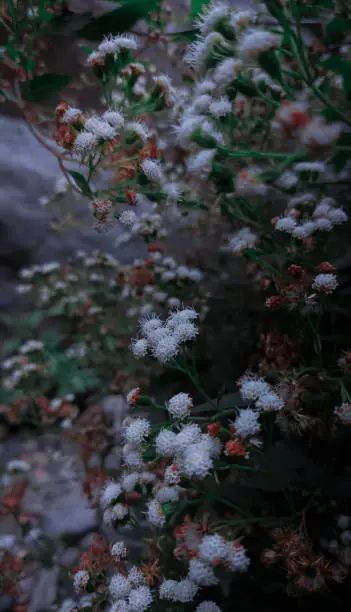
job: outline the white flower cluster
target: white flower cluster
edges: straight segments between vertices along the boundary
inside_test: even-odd
[[[102,117],[93,116],[85,120],[83,124],[83,128],[77,135],[74,141],[72,149],[72,157],[82,160],[91,155],[95,155],[99,146],[105,142],[114,138],[119,134],[124,125],[124,118],[119,111],[108,110]]]
[[[280,411],[284,406],[284,402],[281,398],[264,379],[253,375],[244,375],[239,382],[240,389],[242,397],[249,402],[255,404],[256,411],[261,412]],[[253,415],[254,410],[242,409],[234,423],[234,425],[238,434],[245,437],[256,434],[259,426],[257,422],[258,418]]]
[[[98,65],[103,66],[104,64],[105,57],[110,55],[115,57],[123,51],[134,51],[138,49],[139,45],[138,40],[133,35],[125,34],[124,35],[110,36],[105,37],[103,41],[98,45],[97,49],[88,56],[87,61],[88,65]]]
[[[111,610],[121,612],[144,612],[149,609],[153,601],[153,597],[151,589],[146,584],[146,579],[142,571],[136,567],[132,567],[129,572],[127,577],[120,573],[116,573],[111,577],[109,585],[109,592],[113,602]]]
[[[275,230],[285,232],[290,234],[295,238],[302,240],[307,238],[318,232],[329,232],[337,225],[345,223],[349,218],[342,207],[337,207],[334,200],[329,197],[324,197],[317,204],[314,194],[306,193],[299,196],[295,196],[288,201],[288,208],[284,216],[280,217],[275,223]]]
[[[259,237],[248,228],[244,227],[229,239],[228,250],[235,254],[240,254],[243,250],[254,247]],[[227,250],[227,247],[224,249]]]
[[[141,320],[140,327],[141,337],[132,341],[131,350],[136,358],[144,357],[149,354],[161,363],[166,363],[176,357],[179,353],[183,344],[195,338],[198,333],[198,329],[194,322],[198,315],[194,309],[190,308],[185,309],[172,312],[164,323],[159,317],[154,316]]]
[[[102,517],[106,525],[111,524],[115,522],[124,520],[129,515],[129,507],[121,500],[123,492],[120,484],[112,481],[105,484],[100,496],[100,504],[104,512]]]
[[[197,555],[191,558],[187,577],[179,581],[171,580],[164,580],[159,589],[159,595],[160,599],[167,599],[172,601],[185,603],[193,601],[200,588],[215,585],[219,582],[214,570],[218,565],[222,565],[229,571],[237,571],[242,572],[248,569],[250,562],[245,550],[238,542],[231,542],[226,540],[218,534],[204,536],[198,547]],[[220,610],[214,603],[205,601],[196,609],[202,611],[215,611]]]
[[[192,399],[189,394],[181,392],[174,396],[166,402],[166,408],[171,418],[181,420],[186,418],[189,416],[191,408],[193,405]]]

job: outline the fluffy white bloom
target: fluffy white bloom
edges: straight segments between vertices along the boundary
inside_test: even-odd
[[[109,591],[112,598],[116,600],[121,599],[128,597],[132,587],[128,580],[121,573],[117,573],[112,576],[109,585]]]
[[[312,288],[320,293],[327,295],[333,293],[338,285],[337,278],[335,274],[320,274],[315,277],[312,286]]]
[[[164,476],[164,480],[165,484],[172,485],[177,485],[180,483],[181,479],[181,474],[179,469],[177,465],[175,464],[170,464],[165,470]]]
[[[205,535],[199,547],[199,552],[200,558],[203,562],[208,563],[212,563],[220,561],[224,561],[228,559],[229,553],[231,552],[231,548],[227,541],[221,536],[217,534],[212,535]]]
[[[103,488],[100,499],[101,505],[105,508],[115,502],[118,498],[122,492],[121,484],[113,482],[110,482]]]
[[[167,107],[172,107],[175,103],[177,98],[177,94],[175,89],[172,85],[171,79],[165,74],[161,74],[153,78],[154,83],[159,87],[162,92],[165,102]]]
[[[235,235],[231,237],[229,244],[229,249],[234,253],[239,253],[248,248],[252,248],[256,243],[258,238],[256,234],[252,232],[249,228],[243,228],[238,231]]]
[[[295,219],[290,216],[279,218],[275,225],[275,230],[279,231],[283,231],[288,233],[292,233],[295,229],[297,227],[297,223]]]
[[[127,556],[127,549],[123,541],[119,541],[114,544],[113,545],[111,549],[111,553],[113,557],[117,558],[118,560]]]
[[[73,123],[82,115],[82,111],[79,109],[72,107],[69,106],[64,113],[62,117],[62,122],[65,123]]]
[[[209,111],[212,116],[217,119],[224,117],[232,112],[232,104],[228,98],[224,96],[212,102],[209,107]]]
[[[312,235],[315,230],[316,230],[316,226],[315,222],[311,221],[306,221],[296,226],[292,233],[292,235],[296,238],[300,239],[304,239]]]
[[[89,577],[89,572],[84,570],[81,570],[75,573],[73,584],[75,591],[78,593],[85,589],[88,584],[90,576]]]
[[[242,62],[233,58],[226,58],[220,63],[216,67],[214,74],[214,79],[219,86],[225,86],[230,84],[236,77],[242,65]]]
[[[203,134],[204,135],[210,137],[214,140],[216,144],[220,145],[224,145],[224,139],[223,135],[220,131],[216,130],[211,122],[207,120],[206,120],[201,123],[200,127]]]
[[[209,434],[202,434],[200,440],[201,445],[205,448],[212,458],[217,458],[221,455],[222,445],[221,440],[217,437],[212,436]]]
[[[195,116],[185,116],[179,124],[180,125],[175,126],[176,140],[179,145],[185,149],[186,149],[195,131],[200,128],[204,120],[204,117],[200,115],[199,116]]]
[[[131,347],[132,352],[136,358],[138,358],[146,356],[147,352],[148,345],[147,340],[143,339],[139,339],[132,342]]]
[[[222,612],[222,611],[216,603],[208,600],[201,602],[197,607],[195,611],[196,612]]]
[[[240,380],[241,389],[241,393],[244,399],[251,401],[260,399],[260,396],[270,391],[270,385],[261,378],[254,376],[245,376]]]
[[[178,419],[183,419],[189,416],[190,410],[193,405],[192,399],[190,395],[186,393],[179,393],[172,397],[166,404],[166,408],[169,413],[173,418]],[[192,325],[190,324],[183,324],[186,325]]]
[[[163,191],[167,194],[167,199],[166,203],[167,205],[176,204],[182,200],[183,195],[183,191],[181,187],[176,183],[174,182],[170,182],[172,183],[165,183],[162,187]]]
[[[166,429],[162,429],[158,434],[155,440],[156,453],[161,456],[166,457],[171,457],[175,455],[177,446],[177,440],[178,436],[173,432]]]
[[[119,217],[119,222],[124,225],[128,227],[132,227],[137,221],[137,216],[134,211],[127,209],[123,211],[122,211]]]
[[[49,262],[41,265],[40,268],[40,272],[44,274],[48,274],[52,272],[53,271],[60,269],[61,266],[60,263],[53,261],[55,262]]]
[[[260,431],[259,417],[259,413],[251,409],[245,409],[240,411],[234,422],[234,426],[237,434],[242,437],[248,437],[253,436]]]
[[[286,170],[279,178],[277,184],[281,187],[285,189],[289,189],[296,185],[298,183],[299,179],[297,175],[293,172],[289,170]]]
[[[116,129],[107,122],[103,120],[96,117],[90,117],[85,123],[84,127],[87,131],[92,133],[94,135],[99,139],[106,140],[114,138],[116,134]]]
[[[174,580],[164,580],[161,584],[159,588],[159,595],[160,599],[169,599],[175,601],[175,598],[178,585],[178,582]]]
[[[300,137],[301,143],[309,149],[324,148],[328,148],[336,142],[342,131],[342,125],[338,123],[326,123],[323,117],[313,117],[300,133]]]
[[[175,595],[175,600],[184,603],[188,603],[193,601],[199,589],[198,585],[197,585],[189,579],[185,578],[177,583]]]
[[[198,332],[198,328],[194,324],[190,322],[185,322],[179,324],[174,330],[173,334],[175,339],[180,343],[188,341],[193,339],[197,336]]]
[[[145,159],[141,164],[141,168],[147,178],[152,182],[158,184],[162,184],[164,181],[164,176],[159,163],[151,159]]]
[[[114,55],[116,54],[118,50],[118,46],[115,39],[117,37],[110,36],[106,36],[103,40],[99,45],[97,49],[97,53],[98,52],[100,56],[109,55]]]
[[[114,520],[122,520],[128,515],[129,511],[128,506],[124,504],[119,503],[114,506],[112,510],[113,512]]]
[[[131,492],[134,491],[136,485],[139,481],[140,475],[138,472],[132,472],[128,473],[124,473],[121,479],[121,485],[123,490],[127,492]]]
[[[153,356],[162,364],[166,363],[172,359],[176,357],[179,352],[180,348],[178,339],[172,335],[167,335],[160,339],[153,349]]]
[[[256,14],[253,10],[249,9],[250,10],[243,10],[233,11],[231,17],[231,23],[238,29],[242,28],[249,25],[251,23],[255,21]]]
[[[102,119],[109,124],[118,131],[122,129],[124,125],[124,118],[122,114],[120,112],[116,111],[108,110],[110,111],[106,111],[102,116]]]
[[[87,131],[81,131],[77,136],[74,142],[72,150],[74,156],[76,156],[79,158],[84,158],[95,153],[100,140],[98,138],[95,134]]]
[[[144,574],[141,569],[135,566],[134,566],[129,570],[128,575],[128,581],[135,587],[143,586],[146,582],[146,578]]]
[[[159,527],[163,527],[165,523],[165,516],[162,510],[161,505],[158,501],[154,499],[149,502],[147,508],[148,508],[147,513],[147,519],[150,524]]]
[[[178,501],[179,499],[179,492],[177,488],[178,487],[170,486],[163,486],[157,491],[156,496],[157,501],[161,503],[161,504],[171,502]]]
[[[294,170],[297,172],[313,172],[322,173],[326,172],[326,166],[324,162],[321,162],[315,161],[313,162],[300,162],[294,165]]]
[[[333,223],[328,219],[324,217],[318,217],[315,221],[315,228],[320,231],[331,231],[333,227]]]
[[[109,608],[109,612],[130,612],[130,608],[129,605],[126,600],[122,599],[118,600],[112,604],[113,605]]]
[[[138,446],[148,437],[151,428],[151,424],[149,420],[145,418],[139,418],[132,421],[125,431],[124,436],[127,443]]]
[[[189,567],[188,576],[190,580],[201,586],[210,586],[218,583],[218,580],[215,575],[212,567],[204,563],[198,559],[194,558],[189,561]]]
[[[191,445],[190,447],[185,450],[184,455],[183,463],[182,465],[185,475],[190,478],[196,477],[197,478],[204,479],[213,467],[213,462],[207,448],[200,442]]]
[[[189,156],[187,160],[187,168],[190,173],[198,177],[203,180],[207,179],[212,170],[212,166],[214,158],[216,154],[216,149],[204,149],[195,155]]]
[[[139,396],[140,392],[140,388],[138,387],[132,389],[128,392],[126,397],[127,401],[130,405],[134,405],[136,402]]]
[[[256,403],[256,407],[261,410],[265,411],[280,411],[284,406],[284,402],[275,392],[271,391],[270,392],[262,394],[259,398]]]
[[[229,558],[230,564],[230,569],[233,571],[246,571],[250,564],[250,559],[247,557],[245,549],[240,545],[236,544],[234,547],[234,553],[233,551]]]
[[[19,352],[22,354],[26,354],[32,352],[38,351],[43,349],[44,344],[40,341],[33,340],[29,340],[20,347]]]
[[[177,310],[170,315],[167,321],[167,326],[172,329],[174,329],[179,325],[186,322],[193,321],[199,316],[195,309],[191,308],[192,307],[188,307],[181,310]]]
[[[137,39],[134,35],[130,34],[125,34],[121,35],[117,35],[115,38],[114,36],[114,41],[116,45],[119,49],[136,50],[139,48],[139,43]]]
[[[242,35],[239,45],[239,54],[245,58],[255,57],[264,52],[279,45],[281,37],[268,31],[257,29],[250,29]]]
[[[134,450],[129,446],[131,445],[125,445],[122,450],[123,458],[124,459],[124,463],[128,468],[133,469],[138,469],[142,467],[143,463],[141,454],[138,450]]]
[[[338,225],[344,223],[348,220],[348,216],[342,208],[334,208],[329,210],[328,214],[328,218],[333,224]]]
[[[176,436],[174,444],[174,447],[177,453],[182,453],[192,444],[200,441],[201,437],[201,430],[199,426],[194,423],[189,423],[191,424],[184,425],[181,430]]]
[[[130,592],[128,600],[131,612],[143,612],[151,606],[152,602],[152,596],[151,589],[147,586],[141,586],[135,589]]]
[[[211,32],[224,20],[229,18],[231,11],[227,3],[223,2],[211,2],[210,6],[206,7],[205,11],[200,14],[196,21],[196,24],[202,34],[206,36]]]
[[[126,123],[125,128],[126,132],[128,132],[134,137],[140,139],[144,144],[150,137],[150,132],[145,124],[141,121],[133,121],[135,122],[130,122]]]
[[[197,96],[203,94],[211,94],[215,92],[217,88],[216,83],[212,80],[210,78],[206,78],[202,80],[201,80],[196,83],[195,90],[195,95]]]
[[[153,314],[149,317],[147,317],[143,319],[139,322],[140,329],[143,334],[147,337],[152,336],[153,333],[158,329],[162,327],[162,322],[160,318]]]
[[[208,94],[204,93],[205,94],[201,94],[194,99],[193,105],[191,109],[191,112],[196,111],[196,113],[200,113],[207,112],[211,103],[213,100],[212,96]]]

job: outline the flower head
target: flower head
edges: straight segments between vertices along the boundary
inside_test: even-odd
[[[166,404],[166,408],[172,418],[177,419],[183,419],[189,416],[190,411],[193,404],[192,399],[189,394],[185,393],[179,393],[172,397]]]
[[[315,278],[311,287],[318,292],[323,294],[328,295],[334,292],[338,285],[337,278],[335,274],[318,274]]]
[[[134,589],[130,592],[128,600],[131,612],[143,612],[149,608],[152,604],[152,599],[153,601],[151,590],[148,586],[141,586]]]
[[[253,436],[260,431],[259,417],[259,413],[252,409],[247,408],[240,411],[236,418],[234,422],[235,431],[239,436],[244,438]]]

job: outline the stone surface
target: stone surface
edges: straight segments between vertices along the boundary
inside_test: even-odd
[[[37,583],[34,589],[31,601],[29,607],[30,612],[46,612],[50,609],[56,598],[59,573],[59,567],[54,567],[49,569],[42,569],[40,572]]]
[[[54,500],[52,504],[47,509],[43,524],[43,529],[46,535],[53,537],[62,537],[71,540],[78,540],[88,532],[97,528],[97,519],[96,512],[90,508],[85,496],[81,492],[79,482],[77,486],[59,498]]]

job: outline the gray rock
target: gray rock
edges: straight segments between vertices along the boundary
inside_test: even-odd
[[[46,515],[43,520],[43,529],[46,535],[50,537],[62,537],[71,541],[79,539],[88,532],[97,528],[97,518],[95,510],[90,508],[86,498],[80,490],[79,485],[57,499],[53,500],[53,502],[47,509]]]
[[[79,556],[79,552],[76,548],[72,547],[67,547],[63,552],[60,558],[60,564],[64,566],[69,568],[70,567],[76,562]]]
[[[49,569],[43,569],[40,571],[39,578],[35,587],[33,593],[29,607],[30,612],[46,612],[51,609],[51,607],[55,600],[57,595],[57,590],[59,574],[59,567],[54,567]]]

